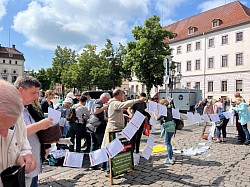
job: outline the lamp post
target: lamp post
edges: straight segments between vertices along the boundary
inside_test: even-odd
[[[169,72],[170,68],[170,64],[172,60],[170,56],[166,56],[164,59],[163,64],[165,68],[165,75],[163,79],[163,83],[165,84],[166,94],[166,98],[168,97],[169,91],[168,84],[170,83],[169,79],[170,79],[169,75],[170,77],[169,73],[170,74]]]
[[[178,72],[177,74],[176,70],[176,66],[177,68],[176,64],[180,63],[178,62],[172,62],[170,69],[171,69],[170,71],[170,75],[171,79],[170,84],[172,86],[171,93],[171,99],[172,97],[172,93],[175,88],[177,83],[180,83],[180,81],[182,77],[182,76],[181,72]]]

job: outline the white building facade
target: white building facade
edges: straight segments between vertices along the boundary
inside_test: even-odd
[[[172,31],[176,37],[167,41],[172,49],[172,60],[178,63],[176,70],[177,72],[181,72],[182,76],[180,83],[176,84],[176,87],[180,88],[194,88],[202,90],[203,98],[215,99],[222,98],[234,98],[234,93],[239,91],[248,103],[250,100],[250,9],[237,1],[212,9],[174,23],[163,28]],[[141,83],[136,83],[136,79],[134,79],[129,85],[130,91],[138,90],[134,87],[138,84],[139,92]],[[164,89],[164,87],[154,88],[151,91],[151,96],[160,89]]]
[[[4,47],[3,48],[0,44],[0,68],[1,74],[0,78],[5,80],[11,83],[14,83],[18,76],[19,76],[23,75],[24,71],[24,60],[25,62],[24,55],[14,47],[16,46],[14,45],[13,44],[12,48]]]
[[[181,80],[181,87],[201,89],[203,92],[203,97],[212,99],[213,98],[217,99],[226,97],[233,98],[233,94],[238,90],[247,101],[250,99],[250,49],[250,23],[246,24],[202,35],[197,37],[184,40],[171,44],[170,45],[173,50],[173,61],[180,62],[180,66],[177,71],[181,71],[183,76]]]

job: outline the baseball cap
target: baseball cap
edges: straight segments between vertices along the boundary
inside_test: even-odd
[[[75,99],[76,98],[74,94],[72,93],[74,92],[69,92],[66,97],[66,98],[70,98]]]
[[[66,103],[73,103],[73,102],[72,98],[66,97],[64,101],[63,100],[63,104]]]

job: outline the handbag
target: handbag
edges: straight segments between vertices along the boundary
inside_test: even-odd
[[[4,187],[25,187],[25,164],[24,166],[20,166],[14,165],[15,166],[11,166],[2,171],[0,175],[1,177],[2,182]]]
[[[41,143],[48,144],[54,143],[58,141],[62,136],[61,130],[59,124],[55,124],[57,125],[54,125],[45,130],[41,130],[37,132],[38,137]]]
[[[143,125],[143,135],[148,136],[150,135],[150,126],[148,122],[148,118],[146,116],[145,121]]]

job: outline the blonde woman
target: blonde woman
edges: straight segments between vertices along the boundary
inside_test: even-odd
[[[45,99],[42,100],[41,105],[42,110],[44,113],[48,113],[48,108],[54,108],[53,106],[53,102],[51,101],[54,97],[54,91],[52,90],[47,90],[45,93]]]
[[[209,118],[211,116],[209,115],[214,113],[213,106],[211,101],[208,101],[205,107],[204,106],[203,114],[207,114]],[[207,128],[208,123],[206,122],[201,135],[201,138],[206,139],[207,139],[207,135],[204,135],[204,134],[206,130],[206,126]]]
[[[159,120],[164,129],[163,130],[163,135],[165,132],[165,142],[167,149],[167,153],[168,151],[167,157],[164,163],[168,164],[172,164],[173,165],[175,160],[173,156],[173,151],[171,141],[173,135],[174,135],[176,128],[176,124],[174,120],[173,121],[172,112],[172,108],[169,104],[168,100],[166,99],[161,99],[159,103],[167,107],[167,117],[165,116],[158,116],[160,117],[156,120]]]

